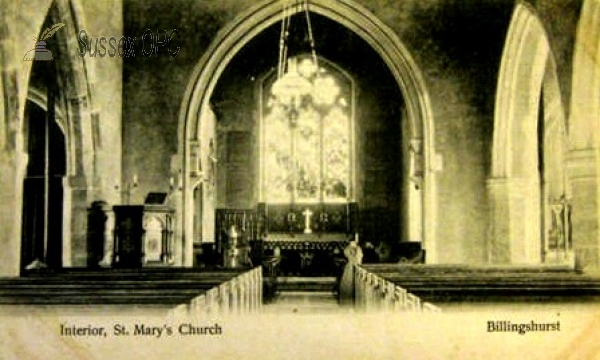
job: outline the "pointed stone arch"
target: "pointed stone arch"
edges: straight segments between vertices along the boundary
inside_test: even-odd
[[[517,2],[508,31],[502,57],[496,95],[492,152],[492,168],[488,186],[491,205],[488,256],[491,263],[540,263],[546,254],[546,241],[550,201],[566,194],[565,175],[563,171],[566,146],[566,129],[565,118],[556,71],[556,64],[546,32],[534,9],[526,2]]]
[[[77,29],[85,27],[82,10],[77,0],[53,0],[37,6],[45,16],[32,16],[37,32],[41,31],[47,18],[54,23],[62,22],[66,25],[54,34],[52,39],[61,54],[60,59],[55,59],[60,79],[61,117],[59,124],[64,134],[67,145],[67,175],[64,180],[64,187],[62,264],[67,267],[73,264],[72,260],[78,258],[85,259],[86,223],[87,208],[93,197],[96,186],[95,157],[97,144],[93,124],[99,119],[93,108],[93,72],[91,65],[77,55],[78,45],[76,39]],[[0,144],[6,155],[0,165],[4,175],[0,180],[6,191],[2,193],[2,199],[13,197],[7,201],[3,201],[0,210],[11,227],[5,236],[0,236],[0,242],[7,251],[2,257],[1,274],[9,276],[19,275],[20,269],[21,231],[21,209],[23,205],[23,189],[22,185],[28,160],[23,144],[23,132],[25,107],[29,98],[40,105],[47,100],[43,96],[35,96],[35,89],[31,93],[29,79],[33,62],[23,62],[23,54],[17,54],[13,52],[18,12],[17,9],[8,10],[8,14],[0,24],[0,50],[3,56],[2,65],[3,72],[0,80],[4,102],[2,107],[4,120]],[[28,38],[38,34],[27,34]]]
[[[568,168],[572,198],[573,213],[572,217],[573,239],[573,247],[579,262],[583,267],[600,268],[600,134],[600,0],[584,0],[581,11],[576,36],[574,49],[571,99],[568,129],[569,131]]]
[[[435,183],[432,162],[434,151],[433,116],[426,87],[419,70],[408,51],[394,32],[366,9],[353,1],[329,0],[311,0],[309,7],[310,11],[326,17],[348,28],[368,43],[381,57],[393,74],[406,102],[407,112],[411,125],[411,142],[420,145],[411,153],[415,158],[415,171],[418,175],[414,180],[420,184],[420,201],[410,212],[421,217],[412,221],[418,222],[418,240],[423,241],[428,252],[428,259],[435,263],[435,220],[436,216]],[[192,266],[192,241],[189,237],[193,230],[192,190],[198,179],[194,178],[191,169],[191,147],[201,141],[200,120],[209,107],[209,99],[218,80],[227,65],[244,45],[268,27],[281,20],[283,15],[281,1],[267,0],[249,8],[221,30],[195,67],[188,84],[180,110],[178,134],[178,163],[183,175],[183,202],[181,227],[183,250],[183,266]],[[299,12],[302,8],[296,8],[291,12]]]
[[[93,106],[93,67],[86,59],[78,56],[77,30],[85,27],[82,10],[77,0],[54,0],[51,4],[47,15],[53,23],[63,22],[65,26],[54,35],[60,58],[55,59],[59,80],[59,91],[64,114],[61,126],[63,127],[67,144],[67,175],[64,180],[63,225],[63,266],[84,265],[87,256],[85,252],[87,209],[94,197],[97,186],[96,159],[97,142],[93,124],[98,122],[98,115]]]

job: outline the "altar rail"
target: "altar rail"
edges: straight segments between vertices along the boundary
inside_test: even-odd
[[[354,291],[355,307],[359,310],[363,310],[368,312],[375,311],[400,311],[423,312],[442,312],[439,307],[428,302],[424,302],[420,298],[401,287],[389,281],[374,273],[370,272],[359,266],[354,266]]]
[[[243,273],[238,276],[211,288],[202,294],[192,299],[186,304],[181,304],[172,310],[172,316],[200,317],[205,316],[240,315],[256,313],[260,312],[262,307],[263,286],[262,271],[262,267],[258,266],[253,269]]]

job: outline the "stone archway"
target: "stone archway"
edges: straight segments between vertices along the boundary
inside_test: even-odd
[[[95,158],[96,146],[92,132],[94,119],[98,117],[92,110],[92,98],[91,65],[77,55],[78,45],[76,39],[77,30],[83,26],[82,12],[76,0],[56,0],[43,5],[47,10],[46,15],[40,18],[36,17],[37,31],[41,31],[46,19],[53,23],[61,22],[65,24],[52,38],[61,54],[60,59],[55,59],[60,81],[59,89],[63,115],[60,126],[64,131],[66,150],[66,176],[64,180],[62,266],[73,266],[73,258],[82,258],[85,262],[86,220],[87,208],[93,196],[92,191],[96,187],[95,174]],[[1,91],[4,101],[1,107],[3,117],[1,147],[5,153],[0,164],[3,175],[0,179],[3,189],[0,197],[4,200],[0,206],[0,212],[10,225],[5,237],[0,235],[0,242],[6,251],[2,256],[1,275],[16,276],[20,273],[21,239],[21,227],[22,217],[20,211],[13,211],[23,207],[23,184],[28,161],[23,137],[24,115],[29,93],[32,62],[23,62],[23,54],[14,53],[14,44],[18,11],[10,12],[0,24],[5,31],[1,31],[0,50],[3,55],[2,64]],[[31,100],[44,100],[40,97]]]
[[[512,17],[502,58],[496,96],[491,176],[488,182],[491,206],[490,231],[488,258],[491,263],[540,263],[545,254],[550,213],[550,202],[567,193],[563,169],[566,144],[566,123],[557,78],[555,62],[546,33],[538,17],[528,4],[518,2]]]
[[[54,111],[53,100],[39,104],[28,99],[25,114],[25,120],[24,139],[27,144],[28,163],[23,184],[22,230],[21,251],[21,269],[31,269],[43,264],[52,268],[62,268],[63,224],[64,204],[64,181],[66,173],[66,150],[65,133],[57,119],[59,115]]]
[[[587,267],[600,268],[600,163],[600,76],[600,1],[595,0],[584,0],[580,15],[574,48],[572,87],[569,122],[568,126],[569,134],[568,169],[569,173],[573,207],[572,219],[574,251],[582,266]]]
[[[56,33],[56,45],[61,56],[55,60],[59,81],[59,91],[65,115],[62,126],[65,130],[65,135],[67,147],[67,172],[64,181],[64,192],[63,243],[62,248],[63,266],[84,265],[86,258],[86,217],[87,209],[94,195],[92,190],[96,188],[95,158],[96,146],[94,139],[92,123],[97,120],[98,115],[93,112],[92,91],[93,83],[89,80],[92,72],[91,65],[77,55],[78,44],[76,35],[78,30],[84,26],[80,8],[76,1],[70,0],[55,0],[50,7],[47,17],[54,23],[62,22],[66,25]]]
[[[413,203],[410,213],[420,217],[410,221],[417,226],[412,227],[415,240],[422,240],[428,252],[428,260],[435,263],[435,223],[436,215],[435,182],[432,164],[434,151],[433,120],[428,94],[419,70],[409,53],[395,33],[366,9],[352,1],[312,0],[310,4],[310,11],[331,19],[348,28],[368,43],[381,57],[391,71],[406,101],[407,113],[410,122],[411,154],[415,170],[413,180],[420,185],[416,196],[421,200]],[[193,231],[193,188],[199,180],[193,165],[199,161],[198,149],[203,141],[200,130],[203,114],[209,110],[209,101],[211,94],[226,66],[244,45],[268,27],[281,20],[283,16],[281,2],[269,0],[252,7],[240,15],[219,33],[194,69],[182,103],[179,118],[178,141],[178,154],[180,169],[174,169],[175,172],[181,171],[183,175],[182,206],[180,213],[182,217],[180,228],[183,251],[183,266],[192,266],[193,246],[191,235]],[[302,11],[300,7],[291,12]]]

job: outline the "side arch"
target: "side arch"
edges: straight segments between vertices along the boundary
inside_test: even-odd
[[[488,186],[491,207],[490,229],[488,243],[488,258],[491,263],[540,263],[546,255],[546,240],[552,201],[565,194],[564,155],[566,144],[566,124],[557,77],[555,61],[546,32],[534,9],[526,2],[518,2],[512,16],[502,57],[496,95],[492,152],[492,168]]]
[[[57,71],[60,107],[58,112],[63,114],[57,120],[64,133],[67,146],[67,175],[64,179],[63,218],[62,267],[68,267],[73,265],[84,266],[87,256],[86,251],[87,209],[92,200],[97,196],[95,192],[98,187],[96,168],[97,135],[94,134],[94,123],[98,123],[98,116],[93,107],[93,71],[90,63],[78,56],[77,29],[85,28],[82,9],[76,0],[55,0],[48,3],[47,15],[42,18],[38,28],[40,32],[47,19],[52,23],[64,22],[65,26],[58,30],[52,39],[56,45],[59,56],[55,56],[54,60]],[[31,88],[30,78],[21,85],[22,93],[18,106],[18,115],[20,132],[17,136],[16,157],[16,181],[22,183],[28,160],[23,148],[22,129],[27,98],[35,102],[46,102],[45,96],[36,96],[36,90]],[[20,210],[23,202],[22,193],[18,194],[17,205]],[[33,62],[25,65],[31,67],[26,70],[30,77]],[[19,228],[15,243],[21,239],[21,232]],[[20,249],[20,244],[14,247]]]
[[[568,129],[569,133],[568,168],[572,198],[572,226],[573,247],[581,267],[600,268],[600,106],[600,0],[584,0],[580,15],[574,46],[572,88]]]

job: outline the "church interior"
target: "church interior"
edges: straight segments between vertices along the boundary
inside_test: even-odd
[[[348,244],[358,240],[364,265],[356,268],[354,283],[383,278],[422,297],[422,309],[434,309],[441,303],[480,297],[553,299],[598,296],[600,260],[600,26],[600,0],[484,0],[477,3],[459,0],[403,1],[358,0],[160,1],[3,0],[0,12],[0,221],[1,304],[69,304],[73,303],[142,304],[172,308],[183,303],[196,311],[215,299],[199,295],[228,282],[231,294],[220,297],[220,306],[256,309],[278,294],[301,292],[315,295],[339,290]],[[53,60],[25,59],[54,24],[64,24],[43,42]],[[40,297],[29,290],[39,284],[51,295]],[[252,295],[233,287],[234,281],[256,290]],[[366,287],[353,293],[357,302],[363,300]],[[417,300],[403,293],[406,308]],[[120,290],[101,290],[119,281]]]

